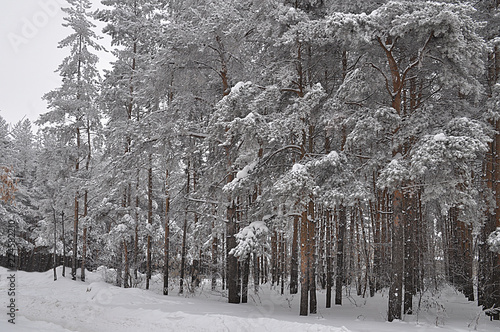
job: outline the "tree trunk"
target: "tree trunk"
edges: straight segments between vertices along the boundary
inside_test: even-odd
[[[302,211],[301,224],[300,235],[301,257],[301,273],[300,278],[301,282],[300,303],[300,316],[308,316],[308,310],[309,280],[309,269],[308,240],[308,215],[307,210]]]
[[[200,276],[202,265],[203,256],[202,252],[201,245],[198,245],[196,241],[193,244],[195,249],[198,249],[199,256],[198,259],[199,260],[193,259],[191,271],[191,285],[193,290],[199,286],[201,282]],[[197,164],[193,163],[192,172],[192,181],[193,185],[192,189],[196,194],[197,186],[197,178],[196,165]],[[197,212],[194,212],[194,227],[197,227],[198,223],[198,216]]]
[[[342,203],[338,209],[338,225],[337,248],[337,260],[336,264],[337,272],[336,270],[335,295],[335,305],[342,305],[342,291],[344,279],[344,239],[347,220],[346,213],[346,208]]]
[[[484,309],[489,309],[495,307],[500,307],[500,254],[490,251],[486,242],[489,235],[498,227],[500,227],[500,170],[498,166],[500,159],[500,135],[496,134],[494,139],[490,144],[490,150],[487,156],[484,173],[487,187],[490,192],[494,195],[496,206],[487,210],[488,215],[481,230],[479,241],[479,257],[478,286],[478,305],[482,305]],[[497,50],[496,47],[493,55],[493,68],[500,67],[498,57]],[[494,75],[491,79],[491,85],[497,82],[498,72],[495,70],[490,74]],[[500,320],[500,312],[498,311],[489,314],[492,319],[496,320]],[[497,131],[500,130],[500,121],[491,121]],[[494,213],[490,213],[491,209]]]
[[[73,245],[73,252],[72,273],[71,271],[72,276],[72,280],[76,280],[77,266],[78,266],[77,261],[77,255],[78,247],[77,243],[78,237],[79,210],[79,204],[78,195],[79,197],[78,191],[75,193],[74,204],[74,222]],[[80,129],[76,127],[77,146],[78,152],[80,148]],[[75,166],[75,172],[78,173],[79,169],[79,160],[77,159]]]
[[[53,256],[53,273],[54,281],[58,280],[57,279],[57,274],[56,270],[57,264],[57,222],[56,213],[55,209],[53,209],[54,227],[54,237]]]
[[[136,174],[136,179],[137,177],[136,183],[135,210],[135,218],[134,241],[134,251],[133,255],[134,275],[135,282],[137,283],[138,275],[138,258],[139,250],[138,246],[139,238],[139,207],[140,203],[139,198],[139,169],[137,169]]]
[[[183,289],[185,276],[185,272],[186,266],[185,268],[186,256],[186,249],[187,243],[186,245],[187,235],[187,229],[188,219],[187,221],[188,215],[187,217],[188,211],[188,207],[186,204],[186,210],[184,214],[184,219],[182,233],[181,257],[180,278],[180,283],[179,294],[183,294]],[[188,196],[189,194],[190,180],[190,170],[189,172],[190,163],[188,159],[187,178],[187,183],[186,192]]]
[[[129,288],[129,267],[128,250],[126,241],[124,238],[123,242],[124,256],[125,267],[124,265],[124,280],[123,285],[124,283],[124,288]]]
[[[283,232],[280,237],[281,239],[280,244],[281,242],[281,248],[280,253],[281,251],[280,262],[280,280],[281,278],[280,291],[281,295],[285,294],[284,293],[284,285],[286,266],[286,243]]]
[[[165,232],[164,239],[164,256],[163,277],[163,295],[168,295],[169,264],[169,220],[170,200],[168,182],[169,173],[167,168],[166,172],[165,189],[165,196],[166,194],[165,203],[165,217],[164,234]]]
[[[242,263],[243,268],[242,275],[242,291],[241,302],[243,303],[247,303],[248,301],[248,286],[249,282],[250,264],[250,255],[248,255]]]
[[[273,230],[271,237],[271,285],[274,286],[274,285],[277,281],[278,269],[277,267],[278,263],[278,257],[277,259],[278,253],[278,247],[277,232]]]
[[[290,264],[290,294],[297,294],[298,290],[298,238],[299,220],[299,216],[294,216],[293,225],[292,246]]]
[[[254,290],[254,294],[258,294],[259,290],[259,278],[260,270],[259,257],[254,252],[253,259],[253,274]]]
[[[82,252],[81,275],[81,281],[85,281],[86,258],[87,252],[87,225],[88,221],[86,220],[88,213],[88,192],[89,191],[85,190],[84,199],[84,212],[85,224],[83,229],[82,248]],[[87,126],[86,130],[87,134],[87,155],[85,168],[87,177],[90,176],[89,171],[91,156],[91,143],[90,122],[87,117]]]
[[[62,228],[61,227],[62,237],[63,255],[63,263],[62,272],[62,276],[65,277],[65,268],[67,263],[66,250],[65,234],[64,221],[64,212],[61,212],[61,218],[62,224],[61,222]]]
[[[388,321],[391,322],[395,319],[402,319],[402,290],[403,284],[404,250],[404,230],[403,207],[403,195],[401,190],[395,190],[393,198],[393,219],[392,242],[392,277],[391,286],[389,292],[389,298]]]
[[[123,282],[122,273],[122,269],[123,259],[122,261],[123,256],[122,243],[120,240],[117,250],[117,257],[116,276],[116,286],[121,287],[122,287],[122,280]]]
[[[413,314],[413,296],[415,293],[415,286],[414,282],[415,278],[414,268],[415,260],[414,260],[416,249],[414,243],[415,243],[414,234],[415,230],[413,226],[416,221],[415,201],[416,197],[410,193],[406,193],[404,196],[404,204],[406,212],[406,217],[404,227],[404,298],[403,313],[409,315]]]
[[[317,314],[316,280],[316,257],[315,253],[316,249],[316,238],[315,229],[316,231],[315,218],[314,203],[311,198],[308,205],[308,246],[309,244],[308,253],[308,270],[309,280],[310,302],[310,314]]]
[[[226,267],[226,283],[228,291],[228,303],[240,303],[240,296],[238,286],[238,263],[237,259],[234,255],[230,254],[231,249],[236,248],[236,240],[235,235],[237,232],[236,228],[237,226],[235,218],[235,214],[236,208],[234,201],[227,209],[227,214],[228,220],[226,226],[226,258],[227,262]]]
[[[71,274],[72,276],[72,280],[76,280],[77,266],[77,252],[78,248],[77,244],[78,234],[78,214],[79,210],[78,201],[78,191],[75,195],[74,202],[74,219],[73,240],[73,252],[72,269]]]
[[[211,271],[212,275],[211,286],[212,291],[216,290],[217,280],[217,269],[218,261],[217,257],[218,253],[218,239],[215,233],[215,221],[213,221],[212,224],[212,233],[213,231],[212,238],[211,254],[212,256],[212,267]]]
[[[82,244],[82,252],[81,273],[81,281],[85,281],[86,258],[87,252],[87,228],[85,225],[83,229]],[[88,212],[88,194],[87,190],[85,190],[84,197],[84,215],[83,213],[84,218],[88,217],[87,216]],[[88,222],[85,218],[85,223]]]
[[[327,209],[326,214],[326,237],[325,246],[326,253],[325,251],[326,259],[326,308],[331,308],[332,292],[332,275],[333,277],[332,268],[332,230],[331,211]]]
[[[153,199],[152,195],[153,195],[153,183],[152,160],[152,156],[150,153],[149,158],[148,181],[148,223],[152,228],[153,220],[153,205],[152,203]],[[152,276],[152,255],[151,251],[152,241],[151,236],[148,232],[147,241],[147,254],[146,289],[149,289],[151,276]]]
[[[179,290],[179,294],[183,294],[184,287],[185,271],[185,261],[186,241],[186,235],[187,221],[185,217],[183,225],[183,227],[182,247],[181,248],[181,260],[180,273]]]
[[[363,251],[360,238],[360,230],[359,232],[360,225],[363,221],[360,215],[360,207],[356,205],[353,209],[353,216],[351,225],[351,229],[355,232],[355,239],[353,238],[353,242],[354,242],[351,246],[351,251],[352,255],[356,257],[356,264],[355,271],[357,282],[357,295],[362,297],[363,290],[362,292],[363,284],[362,272],[361,263],[361,258]]]

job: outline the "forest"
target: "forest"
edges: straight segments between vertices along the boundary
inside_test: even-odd
[[[301,299],[297,315],[315,314],[325,301],[318,298],[318,289],[326,295],[326,308],[342,304],[343,292],[348,288],[365,298],[387,290],[387,320],[392,322],[414,312],[417,295],[448,284],[479,305],[491,319],[500,320],[500,0],[382,1],[308,0],[102,0],[103,8],[93,11],[91,0],[68,0],[64,12],[67,37],[58,44],[66,56],[57,69],[61,85],[43,96],[49,107],[33,124],[27,119],[12,125],[0,118],[0,244],[1,266],[8,266],[8,223],[15,222],[16,268],[29,271],[46,271],[63,264],[74,282],[85,281],[87,271],[105,268],[114,272],[112,281],[117,287],[149,289],[152,276],[161,274],[163,295],[189,294],[207,280],[213,290],[221,290],[229,303],[246,303],[250,292],[259,293],[259,285],[270,284]],[[114,59],[109,69],[100,70],[97,52],[104,49],[101,38],[109,35]],[[105,25],[102,31],[96,29],[96,21]]]

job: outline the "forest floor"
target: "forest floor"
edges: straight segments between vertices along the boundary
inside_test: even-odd
[[[387,293],[378,293],[374,298],[364,298],[344,292],[343,305],[325,309],[325,291],[318,290],[318,314],[303,317],[299,316],[299,295],[280,295],[280,288],[262,284],[258,296],[250,290],[247,304],[228,304],[221,292],[212,292],[208,281],[193,293],[186,290],[184,295],[178,295],[178,286],[171,288],[169,297],[161,295],[161,276],[153,277],[150,291],[137,288],[119,288],[105,282],[108,277],[102,272],[87,272],[87,282],[72,281],[69,275],[70,269],[66,270],[66,277],[61,277],[61,268],[58,268],[58,281],[53,281],[53,271],[39,273],[15,272],[15,295],[8,295],[12,273],[0,267],[0,301],[4,312],[0,321],[0,331],[15,331],[59,332],[66,331],[93,332],[194,331],[198,332],[207,331],[309,331],[358,332],[444,331],[500,331],[500,322],[490,321],[481,311],[475,302],[470,302],[449,286],[434,294],[424,294],[421,299],[415,298],[415,308],[420,307],[418,314],[405,316],[403,320],[390,323],[386,322]],[[9,304],[14,299],[16,308],[14,325],[8,322]]]

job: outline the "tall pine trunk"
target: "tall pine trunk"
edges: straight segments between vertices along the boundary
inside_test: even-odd
[[[82,251],[81,272],[81,281],[85,281],[86,258],[87,252],[87,227],[85,226],[83,227],[82,242]],[[86,218],[88,213],[88,194],[87,190],[85,190],[84,197],[84,215],[83,213],[84,218]],[[87,222],[86,219],[85,222]]]
[[[242,273],[242,287],[241,302],[243,303],[247,303],[248,301],[248,287],[249,283],[250,265],[250,255],[248,255],[242,263],[243,270]]]
[[[300,316],[307,316],[308,312],[309,278],[309,266],[308,243],[308,215],[307,210],[303,210],[301,218],[300,238],[301,254],[301,272],[300,279],[301,283],[300,298]]]
[[[53,232],[54,237],[53,254],[53,273],[54,281],[58,280],[57,279],[57,274],[56,270],[57,266],[57,224],[56,212],[55,209],[53,209],[54,229],[54,234]]]
[[[308,271],[309,281],[310,303],[310,314],[317,314],[316,280],[316,259],[315,255],[316,245],[315,230],[316,232],[315,217],[315,209],[313,200],[311,199],[308,205]]]
[[[338,219],[337,252],[336,271],[335,294],[335,305],[342,305],[342,291],[344,279],[344,242],[346,226],[347,223],[346,208],[342,203],[338,209]]]
[[[292,244],[291,252],[290,267],[290,294],[297,294],[298,290],[298,238],[299,220],[299,216],[295,215],[293,221]]]
[[[218,253],[218,238],[216,234],[214,233],[216,232],[215,227],[215,221],[212,221],[212,243],[211,247],[212,263],[212,267],[211,271],[212,275],[211,285],[211,289],[213,292],[216,288],[217,284],[217,273],[218,257],[217,259]]]
[[[124,288],[129,288],[129,265],[128,252],[127,243],[125,239],[123,241],[124,265],[124,278],[123,282]]]
[[[82,253],[81,274],[81,281],[85,281],[86,258],[87,254],[87,225],[88,221],[86,219],[88,215],[88,191],[89,190],[85,189],[84,198],[84,213],[83,215],[85,219],[85,224],[83,229],[82,246]],[[87,125],[86,129],[87,135],[87,154],[85,167],[87,179],[90,175],[89,172],[91,156],[92,155],[91,151],[91,140],[90,125],[90,121],[87,117]]]
[[[64,222],[64,212],[61,212],[61,229],[62,237],[63,255],[63,259],[62,276],[65,277],[65,269],[67,264],[66,249],[65,233]]]
[[[79,215],[79,194],[77,189],[75,194],[74,201],[74,214],[73,237],[73,252],[72,269],[71,273],[72,277],[72,280],[76,280],[76,276],[78,263],[77,264],[78,255],[77,257],[78,247],[78,243],[77,245],[78,237]],[[80,130],[77,126],[76,131],[77,149],[79,152],[80,146]],[[75,172],[78,173],[79,169],[79,161],[78,157],[75,166]]]
[[[333,276],[332,265],[332,228],[331,211],[327,209],[326,214],[326,237],[325,244],[326,266],[326,308],[331,308],[332,292],[332,280]]]
[[[236,248],[236,240],[235,235],[237,232],[237,227],[235,215],[236,208],[234,200],[227,209],[226,237],[226,281],[228,293],[228,303],[240,303],[240,296],[238,286],[238,262],[236,257],[232,254],[230,254],[231,249]]]
[[[152,228],[153,220],[153,203],[152,205],[153,197],[153,181],[152,160],[152,156],[150,153],[149,157],[148,180],[148,212],[147,216],[150,227]],[[147,241],[147,251],[146,274],[146,289],[149,289],[151,276],[152,276],[152,252],[151,254],[152,238],[148,232]]]
[[[184,219],[182,231],[181,257],[180,277],[180,281],[179,294],[183,294],[185,277],[186,263],[186,246],[187,246],[186,242],[187,238],[188,210],[188,204],[186,204],[184,215]],[[190,192],[190,184],[191,180],[190,177],[190,160],[188,159],[187,163],[186,176],[187,180],[186,185],[186,195],[189,196]]]
[[[402,319],[402,299],[404,256],[404,235],[403,202],[403,195],[401,190],[395,190],[393,198],[393,213],[392,246],[392,265],[391,263],[392,276],[391,285],[389,291],[389,298],[388,321],[392,322],[395,319]]]
[[[168,182],[169,174],[168,169],[166,170],[165,191],[165,214],[164,237],[164,255],[163,278],[163,295],[168,295],[168,289],[169,285],[168,281],[169,277],[169,232],[170,231],[169,224],[170,200]]]

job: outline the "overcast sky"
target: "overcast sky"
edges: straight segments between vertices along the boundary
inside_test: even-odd
[[[0,13],[0,115],[8,122],[13,124],[24,118],[28,118],[33,122],[38,119],[38,115],[47,111],[47,105],[41,98],[46,93],[60,85],[60,78],[55,71],[64,57],[68,55],[69,50],[61,49],[57,47],[59,41],[71,33],[71,29],[62,26],[64,13],[60,10],[60,6],[67,7],[66,0],[1,0],[2,6]],[[97,5],[101,0],[91,0]],[[111,56],[107,56],[108,62]]]

